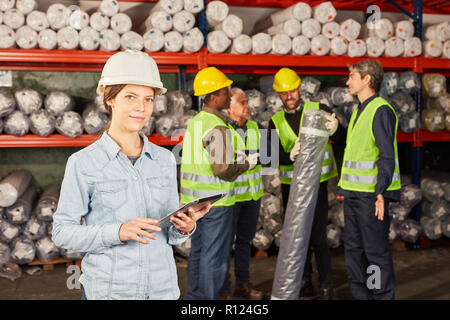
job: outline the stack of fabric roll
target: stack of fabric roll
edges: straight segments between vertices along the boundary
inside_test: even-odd
[[[450,130],[450,95],[447,91],[446,78],[443,74],[425,74],[422,79],[426,101],[425,99],[424,109],[422,113],[422,123],[424,128],[429,131],[434,132],[445,130]]]
[[[429,57],[438,58],[438,57],[450,59],[450,23],[447,21],[445,21],[440,23],[427,26],[425,29],[424,38],[425,38],[423,43],[424,49],[425,57]]]

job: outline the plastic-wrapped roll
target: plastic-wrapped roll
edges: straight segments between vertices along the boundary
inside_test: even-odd
[[[312,8],[313,17],[321,23],[323,24],[334,20],[337,14],[336,10],[330,1],[328,1],[320,4]]]
[[[252,243],[256,248],[261,250],[265,250],[269,249],[274,239],[272,235],[264,229],[260,229],[255,233],[255,237],[253,238]]]
[[[208,51],[216,53],[221,53],[227,50],[230,45],[231,45],[231,41],[226,35],[223,31],[217,30],[218,31],[213,31],[208,33],[207,38],[207,43]],[[269,44],[271,47],[271,40]],[[270,51],[270,46],[269,48],[267,51]]]
[[[156,119],[153,117],[152,116],[149,120],[140,131],[140,133],[145,134],[143,135],[149,136],[153,133],[155,129],[155,125]]]
[[[282,222],[281,215],[274,214],[276,215],[269,215],[264,218],[263,225],[263,229],[265,230],[269,233],[273,235],[275,234],[282,229]]]
[[[168,100],[167,95],[157,95],[155,98],[153,107],[153,111],[152,115],[155,116],[159,116],[166,113],[168,108]]]
[[[450,39],[450,24],[446,21],[441,23],[433,25],[430,26],[425,29],[425,39],[430,40],[436,40],[440,42],[444,42]]]
[[[262,176],[264,188],[265,192],[267,192],[274,195],[281,194],[281,183],[279,170],[275,168],[268,167],[264,167],[263,169],[264,173]]]
[[[22,276],[22,272],[20,266],[12,261],[8,261],[2,266],[0,266],[0,277],[2,277],[8,279],[12,281],[16,280]]]
[[[182,10],[174,15],[173,18],[173,26],[174,30],[179,32],[182,33],[186,32],[190,30],[194,27],[196,21],[195,17],[192,13],[185,10]]]
[[[15,0],[0,0],[0,11],[6,11],[10,9],[14,8],[15,2]]]
[[[446,41],[443,45],[443,50],[442,57],[448,59],[450,59],[450,40]]]
[[[3,13],[3,23],[13,29],[17,29],[24,25],[25,21],[25,16],[19,10],[15,9],[9,9]]]
[[[442,232],[445,237],[450,238],[450,215],[448,215],[442,219],[441,222],[441,226]]]
[[[425,57],[439,57],[442,55],[443,49],[442,42],[435,40],[428,40],[424,42],[424,47]]]
[[[232,43],[231,53],[240,54],[245,54],[249,53],[252,49],[252,40],[250,36],[244,34],[240,34],[237,38],[233,39],[233,45]]]
[[[414,26],[412,22],[408,20],[404,20],[394,23],[395,35],[398,37],[404,40],[414,36]]]
[[[445,129],[444,116],[443,112],[437,109],[427,109],[422,111],[422,121],[423,127],[427,130],[432,132],[436,132]]]
[[[421,227],[418,222],[412,219],[407,219],[399,224],[398,225],[398,233],[400,237],[403,241],[411,243],[415,243],[418,239],[420,235]]]
[[[400,79],[398,74],[393,72],[388,72],[390,73],[384,73],[383,79],[381,85],[382,90],[387,91],[385,92],[389,95],[393,95],[397,90],[399,83],[399,79]]]
[[[50,27],[47,19],[46,13],[39,11],[35,10],[28,14],[26,18],[26,24],[34,30],[39,32]]]
[[[252,117],[254,117],[258,114],[263,112],[266,108],[264,94],[259,91],[255,89],[250,89],[252,90],[246,90],[245,93],[248,100],[248,103],[250,107],[250,113]]]
[[[233,39],[237,37],[241,34],[242,34],[243,28],[243,22],[241,18],[233,14],[229,14],[225,19],[214,27],[214,30],[219,30],[224,31],[227,36],[231,39]]]
[[[257,34],[252,36],[252,52],[255,54],[264,54],[269,53],[272,47],[272,41],[271,36],[265,33],[259,33]]]
[[[341,239],[341,232],[342,234],[341,228],[332,224],[328,224],[326,230],[327,228],[327,243],[329,247],[333,248],[337,248],[342,244]]]
[[[8,207],[13,205],[17,200],[27,189],[30,183],[31,179],[31,173],[27,170],[19,169],[12,172],[0,181],[0,207]]]
[[[340,87],[331,87],[328,93],[330,94],[332,101],[333,104],[337,106],[342,106],[346,104],[350,103],[354,101],[353,97],[350,93],[349,89],[348,88]]]
[[[84,253],[78,252],[72,250],[62,249],[64,248],[59,248],[60,252],[60,254],[64,257],[69,260],[75,261],[78,260],[82,260],[83,256],[84,258]]]
[[[204,8],[204,1],[202,0],[184,0],[184,10],[185,10],[194,14],[196,14],[203,10]]]
[[[281,208],[281,199],[278,197],[274,195],[269,193],[265,193],[263,197],[261,199],[261,205],[263,209],[263,213],[265,217],[266,218],[270,216],[274,216],[279,215],[282,213]]]
[[[114,0],[102,0],[99,9],[102,13],[110,17],[119,12],[120,8],[118,1]]]
[[[0,25],[0,49],[6,49],[13,48],[15,45],[15,34],[14,30],[9,27],[5,25]]]
[[[16,91],[14,96],[16,100],[18,109],[22,111],[24,114],[28,115],[35,111],[40,109],[43,103],[43,99],[40,93],[33,89],[21,89],[23,90]]]
[[[409,132],[414,132],[418,130],[420,126],[420,115],[417,111],[414,111],[403,114],[399,114],[399,128],[404,132],[411,133]]]
[[[204,41],[204,36],[202,32],[201,32],[199,28],[196,27],[186,32],[183,37],[183,51],[188,53],[192,53],[197,52],[200,50],[203,45]]]
[[[387,40],[393,36],[394,36],[394,28],[393,24],[389,19],[383,18],[381,19],[376,19],[362,26],[362,30],[361,31],[362,35],[369,36],[377,36],[383,40]]]
[[[0,266],[2,266],[10,260],[10,250],[9,246],[1,242],[0,243]]]
[[[431,215],[432,217],[440,219],[445,218],[443,217],[449,214],[450,214],[450,204],[444,199],[442,199],[431,203],[430,209]]]
[[[156,120],[155,127],[156,131],[162,135],[167,137],[171,135],[172,130],[176,127],[174,122],[176,122],[171,117],[167,115],[163,115]]]
[[[167,32],[164,36],[164,51],[169,52],[180,52],[183,46],[183,37],[179,32],[175,31],[169,31],[171,32]]]
[[[54,30],[50,29],[45,29],[41,31],[40,31],[38,35],[38,44],[39,48],[48,50],[52,50],[56,48],[57,44],[57,34]]]
[[[207,4],[206,11],[206,16],[207,22],[209,26],[214,27],[223,21],[227,17],[229,12],[229,8],[227,4],[221,1],[212,1]]]
[[[398,113],[406,113],[411,112],[416,110],[416,107],[414,99],[406,93],[402,91],[398,91],[396,92],[395,92],[391,99],[392,105],[397,112]]]
[[[26,222],[30,219],[32,211],[33,205],[37,197],[37,191],[35,187],[30,184],[26,190],[17,200],[14,204],[6,209],[6,215],[9,221],[13,224],[18,225],[22,224]]]
[[[290,19],[286,21],[277,25],[271,27],[266,30],[266,33],[273,36],[273,35],[280,34],[285,34],[292,38],[296,37],[297,36],[301,33],[301,23],[296,19]]]
[[[31,49],[37,47],[38,41],[38,36],[37,32],[28,26],[25,25],[16,30],[15,35],[16,39],[16,43],[20,48],[25,49]]]
[[[329,39],[320,33],[319,35],[315,36],[311,41],[311,50],[312,54],[320,56],[327,55],[329,52],[331,48],[331,44]]]
[[[144,48],[150,52],[154,52],[159,51],[164,47],[164,35],[162,31],[157,29],[150,29],[145,33],[143,38],[144,42]]]
[[[419,38],[415,37],[411,37],[404,40],[404,56],[409,57],[414,57],[418,56],[422,54],[422,42]]]
[[[409,215],[411,211],[411,208],[409,207],[404,206],[399,203],[390,203],[389,208],[389,215],[394,221],[399,222],[406,220]]]
[[[49,184],[44,190],[38,201],[36,208],[36,215],[40,220],[50,222],[53,220],[53,215],[57,208],[59,197],[61,185],[59,184]]]
[[[301,92],[300,95],[301,100],[304,101],[312,101],[312,100],[314,96],[312,94],[305,92]]]
[[[345,224],[344,217],[344,207],[343,203],[339,203],[329,209],[329,214],[331,222],[336,226],[342,228],[344,228]]]
[[[86,50],[97,50],[100,44],[100,36],[99,32],[91,27],[88,26],[84,28],[79,32],[79,42],[81,49]]]
[[[182,10],[183,10],[184,5],[184,1],[182,0],[159,0],[157,4],[151,9],[151,13],[159,11],[164,11],[172,15],[173,15]]]
[[[127,14],[123,13],[117,13],[111,17],[110,22],[111,29],[115,31],[119,34],[121,35],[131,30],[132,26],[132,21],[130,17]]]
[[[292,54],[297,55],[305,55],[309,53],[311,48],[311,42],[308,37],[307,37],[303,35],[299,35],[292,40]]]
[[[269,110],[274,114],[279,111],[283,108],[283,103],[276,92],[272,92],[267,94],[265,100],[268,110]]]
[[[361,29],[361,24],[356,21],[355,20],[350,18],[346,20],[340,25],[340,29],[339,34],[350,42],[357,39],[360,33]]]
[[[321,33],[329,39],[333,39],[339,36],[340,30],[340,26],[337,22],[333,21],[329,22],[328,22],[322,25],[322,29]]]
[[[365,55],[366,53],[366,46],[365,41],[357,39],[359,40],[350,41],[348,48],[348,56],[353,57],[360,57]]]
[[[62,91],[50,91],[44,100],[44,105],[46,110],[50,113],[56,116],[62,115],[64,112],[68,111],[73,110],[74,106],[74,101],[72,97],[66,93]]]
[[[164,11],[157,11],[148,16],[144,23],[145,29],[147,31],[151,29],[155,29],[159,30],[163,32],[167,32],[171,30],[173,26],[173,20],[171,15]]]
[[[374,36],[370,37],[365,40],[367,49],[367,55],[370,57],[379,57],[384,53],[385,49],[385,40],[384,42],[381,38]]]
[[[394,36],[385,41],[385,56],[390,57],[398,57],[404,54],[404,41],[400,38]]]
[[[20,234],[21,230],[21,228],[8,222],[8,221],[4,219],[0,219],[0,240],[5,243],[9,243]]]
[[[89,25],[94,29],[100,32],[101,31],[108,28],[110,25],[110,20],[108,16],[107,16],[103,13],[99,12],[95,12],[90,16]]]
[[[105,113],[100,112],[99,110],[95,108],[95,105],[91,105],[84,110],[82,115],[83,121],[83,126],[85,131],[89,134],[96,135],[101,133],[106,127],[109,121],[109,116]]]
[[[430,97],[436,98],[445,95],[447,91],[446,84],[446,77],[441,74],[424,74],[422,80],[423,84],[426,94]]]
[[[58,116],[56,120],[56,124],[55,128],[59,133],[69,137],[74,138],[82,134],[83,132],[83,120],[81,116],[77,113],[73,111],[66,111],[62,115]]]
[[[389,240],[391,244],[398,236],[398,230],[397,224],[396,222],[391,220],[390,224],[389,233]]]
[[[97,110],[104,113],[108,114],[108,111],[107,111],[103,102],[103,96],[96,94],[94,99],[94,103],[96,107]]]
[[[316,101],[320,103],[320,104],[324,104],[328,106],[330,108],[334,108],[331,98],[329,94],[325,92],[318,92],[313,99],[313,101]]]
[[[38,6],[36,0],[16,0],[16,8],[25,15],[26,15],[30,13],[34,10],[36,10]]]
[[[192,104],[193,102],[191,96],[187,93],[189,92],[178,90],[174,90],[176,91],[171,91],[166,94],[168,102],[168,108],[172,110],[177,109],[182,109],[186,111],[192,108]]]
[[[29,126],[30,124],[29,119],[23,112],[19,110],[15,110],[5,118],[4,127],[4,129],[5,133],[16,136],[22,136],[26,134],[29,130]]]
[[[39,259],[40,261],[44,261],[44,262],[53,260],[57,259],[60,255],[60,253],[59,249],[48,236],[45,237],[36,241],[36,255]]]
[[[120,35],[116,32],[112,30],[108,29],[107,29],[100,31],[100,50],[109,51],[115,51],[119,50],[121,44],[120,43]]]
[[[129,31],[121,35],[121,46],[122,50],[130,49],[135,50],[141,51],[143,49],[144,45],[144,41],[141,35],[133,31]]]
[[[429,239],[431,240],[435,240],[439,239],[442,235],[442,233],[441,220],[438,218],[424,217],[421,221],[422,226],[424,235]]]
[[[312,19],[308,19],[302,22],[302,24],[301,31],[302,29],[302,34],[310,39],[311,39],[320,34],[321,32],[321,25],[318,20]]]
[[[73,28],[69,26],[62,28],[58,30],[57,35],[58,48],[61,49],[72,50],[77,48],[79,44],[79,35],[77,31]]]
[[[448,112],[445,116],[445,126],[446,130],[450,131],[450,115]]]
[[[69,18],[68,25],[76,30],[81,30],[88,26],[90,20],[89,15],[85,12],[81,10],[77,10],[72,12]]]
[[[67,26],[68,24],[71,11],[62,4],[60,3],[56,3],[49,6],[46,13],[47,17],[47,19],[51,28],[55,30],[58,30]]]
[[[426,179],[422,179],[421,186],[422,193],[424,198],[429,201],[431,202],[435,202],[443,198],[444,194],[444,191],[440,183],[437,181],[425,178]]]
[[[47,110],[43,109],[33,112],[30,116],[30,129],[32,133],[39,135],[37,136],[45,137],[55,132],[56,119],[54,115],[50,114]]]
[[[304,78],[303,79],[300,86],[301,88],[302,93],[308,93],[313,96],[315,96],[318,94],[321,84],[321,82],[315,78],[309,76]]]
[[[31,240],[26,237],[22,236],[13,240],[11,244],[11,260],[16,263],[20,265],[21,264],[26,264],[30,262],[35,258],[36,250],[35,246],[32,240]]]
[[[273,235],[274,238],[273,243],[275,243],[275,244],[278,248],[280,245],[281,238],[282,234],[282,230],[281,228],[278,232]]]
[[[192,119],[198,112],[198,111],[191,109],[186,111],[182,118],[181,124],[181,128],[186,128],[188,124]]]
[[[276,54],[285,55],[283,54],[288,54],[292,49],[292,43],[291,39],[288,35],[284,34],[277,34],[272,37],[272,49],[271,53]]]
[[[404,72],[400,74],[399,85],[399,89],[410,95],[416,92],[421,88],[421,84],[419,79],[416,73],[410,71],[408,72]]]

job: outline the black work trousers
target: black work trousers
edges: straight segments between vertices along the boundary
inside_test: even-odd
[[[395,282],[391,248],[389,240],[389,233],[390,221],[388,212],[389,202],[386,198],[385,200],[384,218],[381,222],[375,215],[375,197],[345,197],[344,202],[344,212],[345,222],[344,235],[345,259],[350,288],[354,298],[361,300],[389,300],[394,299]]]
[[[311,255],[313,250],[316,260],[316,264],[319,275],[319,289],[325,289],[332,288],[331,258],[327,241],[327,234],[326,229],[328,222],[328,200],[327,181],[320,183],[320,185],[312,227],[309,246],[304,269],[303,280],[311,282],[312,272]],[[282,184],[282,196],[285,209],[286,208],[289,196],[290,185]]]

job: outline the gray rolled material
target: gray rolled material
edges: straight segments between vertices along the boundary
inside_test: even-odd
[[[179,32],[182,33],[186,32],[190,30],[194,27],[196,21],[195,17],[192,13],[185,10],[184,10],[177,12],[173,17],[173,26],[174,30]]]
[[[398,226],[398,233],[400,237],[403,241],[411,243],[415,243],[418,239],[420,235],[421,227],[418,222],[412,219],[406,219],[405,221],[401,222]]]
[[[367,54],[370,57],[379,57],[384,53],[385,47],[385,43],[382,39],[375,36],[373,36],[366,39],[365,40],[366,44]]]
[[[36,250],[35,246],[33,241],[24,236],[20,236],[13,240],[11,244],[11,260],[16,263],[20,265],[21,264],[26,264],[30,262],[35,258]]]
[[[107,29],[100,31],[100,50],[107,51],[115,51],[119,50],[120,46],[120,35],[116,32],[112,30],[108,29]]]
[[[329,247],[334,248],[338,248],[342,243],[341,237],[342,235],[342,229],[334,224],[330,224],[326,226],[327,232],[327,243]]]
[[[129,31],[122,34],[121,39],[121,49],[124,50],[128,49],[140,51],[144,48],[144,41],[142,36],[137,33],[133,31]]]
[[[44,106],[47,111],[52,114],[56,116],[62,115],[64,112],[68,111],[73,110],[74,106],[74,102],[73,98],[69,95],[62,91],[50,91],[46,96],[44,100]]]
[[[328,106],[329,108],[333,108],[334,106],[332,102],[331,98],[329,94],[325,92],[318,92],[313,99],[313,101],[316,101],[322,104],[324,104]]]
[[[206,17],[209,27],[213,27],[217,25],[221,22],[228,16],[229,8],[227,4],[221,1],[212,1],[207,4],[206,11]]]
[[[364,40],[359,40],[359,39],[350,42],[348,48],[348,56],[351,57],[361,57],[365,55],[367,50],[366,44]]]
[[[60,253],[59,249],[48,236],[38,240],[35,245],[36,247],[36,256],[37,256],[39,260],[44,262],[53,260],[57,259],[60,255]]]
[[[35,134],[41,136],[47,136],[51,134],[55,131],[56,120],[55,116],[51,114],[45,109],[41,109],[35,112],[34,112],[29,116],[30,122],[30,131]]]
[[[248,54],[252,49],[252,38],[249,36],[245,34],[241,34],[233,40],[231,51],[231,53],[240,54]]]
[[[89,21],[90,21],[89,15],[85,12],[81,10],[76,10],[71,13],[71,14],[69,18],[68,25],[76,30],[81,30],[89,25]]]
[[[250,108],[250,113],[252,117],[254,117],[261,113],[265,111],[266,107],[265,98],[263,93],[255,89],[245,90],[246,97],[247,97]]]
[[[180,52],[183,46],[183,37],[179,32],[175,31],[169,31],[171,32],[167,32],[164,36],[164,50],[167,52]]]
[[[337,12],[333,5],[331,1],[326,1],[312,8],[312,13],[313,17],[321,23],[323,24],[334,20],[337,14]]]
[[[11,261],[7,261],[3,266],[0,266],[0,277],[2,277],[10,280],[13,281],[21,277],[22,273],[21,269],[19,265]]]
[[[348,41],[344,38],[340,36],[336,36],[338,37],[332,38],[330,44],[331,48],[331,52],[330,54],[335,56],[346,55],[348,50]]]
[[[273,241],[273,242],[278,248],[280,245],[282,234],[282,230],[281,228],[278,232],[273,235],[274,240]]]
[[[144,42],[144,48],[150,52],[154,52],[159,51],[164,47],[164,35],[162,31],[157,29],[152,28],[145,33],[143,38]]]
[[[265,33],[259,33],[257,34],[252,36],[252,52],[255,54],[265,54],[269,53],[272,48],[272,41],[271,36]]]
[[[203,10],[204,6],[204,1],[202,0],[184,0],[184,10],[188,11],[194,14],[198,13]]]
[[[345,20],[340,26],[340,35],[346,39],[350,42],[357,39],[360,33],[361,29],[361,24],[353,19],[349,19]]]
[[[320,112],[315,110],[308,110],[304,112],[302,125],[300,132],[300,151],[294,163],[293,177],[283,225],[283,231],[277,261],[271,297],[275,299],[298,299],[302,281],[303,272],[309,244],[311,230],[318,194],[321,166],[329,136],[325,128],[324,119]]]
[[[261,203],[262,213],[264,217],[280,216],[282,213],[282,208],[281,199],[278,197],[274,195],[269,193],[265,193],[263,197],[261,199]],[[274,233],[277,231],[273,232]]]
[[[25,15],[26,15],[30,13],[34,10],[36,10],[38,6],[36,0],[16,0],[16,8]]]
[[[146,31],[147,31],[151,29],[155,29],[159,30],[163,32],[167,32],[171,30],[173,26],[173,20],[171,15],[164,11],[158,11],[149,15],[145,21],[144,22],[144,26],[140,28]]]
[[[292,43],[292,54],[295,55],[305,55],[309,53],[311,48],[311,42],[309,38],[303,35],[300,35],[293,38]]]
[[[414,184],[410,184],[406,185],[403,185],[400,191],[400,203],[404,206],[411,208],[412,208],[421,202],[422,198],[422,192],[420,188]]]
[[[321,25],[317,20],[313,19],[308,19],[302,22],[302,24],[301,31],[302,29],[302,34],[310,39],[311,39],[320,34],[321,32]]]
[[[46,229],[46,233],[50,238],[52,237],[53,227],[53,222],[49,222],[51,223],[47,223]]]
[[[36,31],[29,27],[30,26],[25,25],[17,29],[15,33],[16,41],[17,46],[23,49],[32,49],[36,47],[37,47],[38,41],[38,35]]]
[[[99,8],[101,12],[110,17],[119,12],[120,8],[119,4],[117,0],[102,0],[102,1]]]
[[[3,13],[3,24],[4,24],[15,30],[23,26],[25,22],[25,17],[19,10],[15,9],[9,9]]]
[[[13,48],[15,45],[15,33],[13,29],[5,25],[0,25],[0,49],[4,49]]]
[[[291,39],[288,35],[284,34],[277,34],[272,37],[272,49],[271,53],[276,54],[282,55],[290,53],[292,49],[292,43]]]
[[[450,114],[450,93],[447,93],[435,99],[433,105],[434,107],[443,111],[447,114]]]
[[[390,224],[389,233],[389,240],[391,244],[396,238],[397,240],[398,234],[398,224],[392,220],[391,220]]]
[[[49,6],[46,13],[48,22],[49,22],[50,27],[54,30],[58,30],[67,26],[71,12],[66,6],[60,3],[56,3]]]
[[[149,120],[140,131],[142,133],[145,135],[149,136],[150,135],[154,132],[155,128],[155,124],[156,120],[155,117],[151,117]]]
[[[50,29],[45,29],[41,31],[40,31],[38,35],[38,44],[39,48],[48,50],[52,50],[56,48],[57,44],[57,34],[54,30]]]
[[[301,92],[300,95],[301,100],[304,101],[312,101],[312,100],[314,96],[312,94],[305,92]]]
[[[38,32],[48,28],[49,26],[48,20],[46,14],[46,13],[39,11],[35,10],[28,14],[26,18],[26,24],[34,30]]]
[[[340,30],[340,26],[337,22],[333,21],[330,21],[332,22],[328,22],[322,25],[322,29],[321,33],[329,39],[331,39],[330,40],[339,36]]]
[[[16,136],[22,136],[29,132],[29,126],[30,122],[28,117],[21,111],[17,110],[15,110],[5,118],[4,127],[4,129],[5,133]]]
[[[10,92],[4,89],[0,88],[0,117],[2,117],[6,116],[10,114],[15,110],[16,106],[16,102],[13,94]]]
[[[404,206],[399,203],[390,203],[389,208],[389,215],[394,221],[399,222],[406,220],[409,215],[411,211],[411,208]]]
[[[422,54],[422,42],[420,38],[416,37],[412,37],[404,40],[404,55],[407,57],[414,57],[418,56]]]
[[[14,8],[15,2],[15,0],[0,0],[0,11],[5,11]]]
[[[442,199],[431,203],[430,210],[431,216],[436,218],[441,219],[447,215],[450,214],[450,203]]]
[[[173,108],[175,104],[179,107],[186,111],[192,108],[192,102],[193,104],[192,98],[189,94],[188,92],[180,90],[177,90],[167,93],[168,102],[170,108]]]
[[[36,215],[39,220],[50,222],[53,220],[53,215],[56,210],[59,198],[60,190],[60,184],[49,184],[44,190],[38,201],[36,208]]]
[[[94,99],[94,103],[96,107],[99,111],[104,113],[108,113],[103,102],[103,96],[96,94]]]
[[[16,100],[18,109],[22,111],[24,114],[28,115],[35,111],[39,110],[43,103],[43,99],[40,93],[33,89],[21,89],[23,90],[16,91],[14,96]]]
[[[333,225],[340,228],[344,228],[345,224],[344,215],[344,207],[342,202],[339,202],[339,203],[332,207],[329,211],[329,213],[330,219]]]
[[[397,113],[404,114],[410,112],[412,112],[416,110],[415,100],[408,94],[402,91],[397,91],[392,97],[392,105],[395,109]]]
[[[14,204],[21,195],[25,192],[29,185],[31,180],[31,173],[27,170],[23,169],[19,169],[12,172],[2,180],[0,182],[0,207],[8,207]]]
[[[441,221],[439,218],[435,217],[423,217],[421,220],[422,230],[423,228],[423,233],[427,238],[431,240],[435,240],[439,239],[442,235],[442,232]]]
[[[154,106],[152,115],[154,116],[158,116],[162,115],[166,113],[168,109],[168,99],[167,95],[157,95],[155,98],[154,102]]]
[[[264,219],[263,225],[263,229],[272,235],[274,235],[282,229],[282,218],[280,214],[275,214],[271,215],[267,215]]]
[[[271,27],[266,30],[265,32],[272,36],[276,34],[285,34],[292,38],[296,37],[297,36],[301,33],[301,23],[296,19],[290,19],[277,25]]]
[[[437,201],[443,198],[444,196],[444,190],[439,182],[437,181],[426,178],[423,178],[421,184],[421,188],[423,196],[427,201],[433,202]]]
[[[85,131],[89,134],[96,135],[101,133],[106,127],[109,121],[109,117],[108,114],[99,111],[94,105],[90,105],[84,110],[82,115],[83,121],[83,126]]]
[[[204,41],[204,36],[202,32],[201,32],[199,28],[196,27],[186,32],[183,36],[183,51],[189,53],[198,52],[203,45]]]
[[[399,89],[405,92],[405,93],[412,94],[416,92],[421,89],[421,84],[417,74],[414,72],[409,72],[404,72],[400,74],[399,83]]]
[[[342,106],[347,104],[353,102],[353,97],[350,93],[348,88],[340,87],[331,87],[328,91],[331,97],[332,103],[337,106]]]
[[[99,12],[94,12],[90,17],[89,23],[92,28],[100,32],[101,31],[108,28],[110,24],[110,20],[108,16],[103,13]]]
[[[274,238],[270,233],[263,229],[259,229],[255,234],[255,237],[253,238],[252,243],[256,248],[261,250],[265,250],[269,249],[274,239]]]
[[[181,128],[186,128],[191,119],[198,113],[198,111],[191,109],[192,110],[187,110],[184,114],[181,121]]]
[[[34,203],[38,196],[36,188],[30,184],[26,190],[17,200],[14,204],[6,209],[6,215],[9,221],[13,224],[18,225],[22,224],[26,222],[30,219]]]
[[[345,106],[341,106],[336,108],[335,107],[334,111],[338,120],[340,125],[341,125],[345,128],[347,128],[349,123],[349,119],[348,121],[345,115],[345,111],[344,113]]]
[[[381,90],[385,91],[388,96],[393,95],[397,90],[399,83],[399,75],[393,72],[389,72],[384,74],[383,79],[381,85]]]
[[[447,90],[446,85],[446,78],[444,75],[440,74],[425,74],[422,79],[424,90],[425,88],[426,95],[430,97],[437,98],[446,94]]]
[[[450,215],[446,215],[441,221],[441,226],[442,232],[445,237],[450,238]]]
[[[88,26],[84,28],[79,32],[79,40],[80,48],[83,50],[96,50],[99,48],[100,42],[100,35],[98,31],[91,27]]]
[[[23,235],[24,235],[34,241],[42,238],[46,236],[47,228],[47,222],[39,220],[34,216],[32,216],[24,226],[23,229]]]
[[[239,17],[233,14],[229,14],[224,20],[214,27],[214,30],[220,30],[224,31],[227,36],[231,39],[233,39],[237,37],[241,34],[242,34],[243,28],[243,20]]]
[[[59,133],[69,137],[74,138],[82,134],[83,132],[83,120],[81,116],[77,113],[73,111],[65,111],[63,115],[58,116],[56,120],[56,124],[55,128]]]
[[[79,33],[73,28],[69,26],[62,28],[58,30],[57,35],[58,48],[61,49],[69,50],[73,50],[77,48],[79,44]]]
[[[221,53],[227,50],[230,45],[231,45],[231,41],[226,35],[224,32],[220,30],[216,30],[216,31],[209,32],[207,36],[207,46],[209,51],[215,53]],[[266,53],[270,50],[270,47],[269,48],[268,46]],[[269,42],[270,46],[271,46],[271,41]]]
[[[267,94],[266,93],[265,101],[268,110],[273,114],[274,114],[279,111],[283,108],[283,103],[282,101],[276,92],[272,92]]]
[[[0,242],[0,267],[2,266],[10,260],[10,249],[8,245],[4,243]]]
[[[304,77],[302,81],[300,86],[301,86],[302,93],[304,92],[312,95],[315,96],[318,94],[321,84],[321,82],[315,78],[307,76],[308,77]]]
[[[420,127],[420,113],[415,111],[411,111],[403,114],[398,114],[399,120],[399,127],[403,132],[407,132],[408,133],[417,131]]]
[[[422,124],[425,129],[432,132],[436,132],[444,129],[445,127],[445,120],[444,113],[441,111],[437,109],[431,108],[432,109],[427,109],[423,110],[422,115]]]
[[[394,36],[385,41],[385,56],[390,57],[395,57],[402,56],[404,52],[404,41],[400,38]]]
[[[0,219],[0,241],[4,242],[5,243],[9,243],[16,237],[20,234],[21,230],[22,229],[18,226],[14,225],[10,223],[5,219]]]
[[[110,22],[111,29],[115,31],[120,35],[121,35],[131,30],[132,26],[132,21],[130,17],[124,13],[117,13],[111,17]]]
[[[163,115],[156,120],[155,126],[156,132],[160,133],[162,135],[167,137],[171,136],[172,131],[176,128],[176,124],[174,119],[169,115]]]
[[[412,22],[408,20],[403,20],[398,22],[394,23],[395,34],[396,36],[402,38],[400,39],[406,40],[414,36],[414,26]]]
[[[64,248],[59,248],[60,252],[60,254],[64,257],[69,260],[75,261],[76,260],[80,260],[83,258],[84,254],[84,253],[77,252],[72,250],[62,249]]]

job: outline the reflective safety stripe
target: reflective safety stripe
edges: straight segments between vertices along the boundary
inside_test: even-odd
[[[216,190],[195,190],[182,187],[180,187],[180,189],[181,193],[187,196],[189,196],[201,198],[215,195],[219,193],[221,193]],[[224,190],[221,192],[225,193],[226,192],[227,194],[226,198],[227,197],[231,196],[231,190]]]
[[[186,180],[187,180],[204,183],[217,183],[219,179],[218,177],[214,176],[200,175],[191,173],[181,172],[180,174],[180,178]]]
[[[338,169],[337,168],[335,163],[333,163],[327,166],[323,166],[321,169],[321,175],[323,175],[329,173],[334,169]]]
[[[257,172],[246,174],[245,173],[240,175],[234,182],[243,182],[251,180],[253,181],[258,179],[261,178],[261,171]]]
[[[292,179],[293,175],[293,171],[292,170],[290,171],[284,171],[280,170],[280,176],[284,178],[288,178]]]
[[[395,172],[393,175],[392,182],[399,180],[400,180],[400,174],[399,172]]]
[[[324,160],[326,160],[334,157],[333,152],[327,151],[326,153],[325,151]]]
[[[377,180],[377,177],[375,176],[360,176],[347,174],[343,174],[342,177],[342,179],[350,182],[360,183],[369,184],[376,184]]]
[[[252,190],[250,186],[236,187],[234,187],[233,192],[233,194],[242,194],[250,192],[256,193],[255,194],[262,189],[263,189],[263,184],[261,183],[257,185],[255,185],[255,190]]]
[[[377,167],[376,165],[376,161],[352,161],[346,160],[344,163],[344,167],[352,169],[373,169]],[[398,159],[395,159],[395,166],[399,166],[399,162]]]

